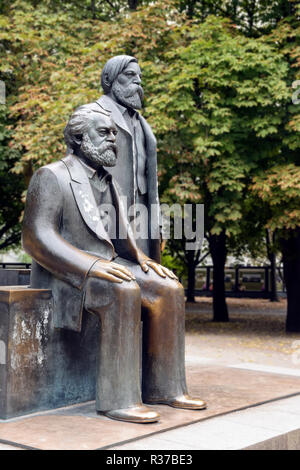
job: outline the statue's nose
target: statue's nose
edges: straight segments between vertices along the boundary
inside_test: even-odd
[[[141,80],[140,76],[136,75],[135,78],[134,82],[137,84],[141,84]]]
[[[116,138],[115,134],[111,131],[108,136],[108,140],[111,142],[115,143],[116,139]]]

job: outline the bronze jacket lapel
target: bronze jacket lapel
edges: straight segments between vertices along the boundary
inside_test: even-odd
[[[120,248],[120,241],[124,241],[125,242],[123,246],[126,246],[125,252],[119,252],[117,247],[117,251],[119,255],[132,260],[137,261],[138,259],[138,248],[130,225],[126,214],[126,210],[120,197],[121,192],[116,181],[112,177],[112,182],[111,186],[113,199],[115,203],[117,211],[118,223],[118,228],[119,230],[117,243]]]
[[[106,110],[110,112],[111,112],[111,116],[113,120],[118,126],[124,130],[132,137],[132,135],[130,131],[122,114],[112,99],[105,95],[102,95],[96,102],[97,104]]]
[[[72,181],[70,183],[75,200],[82,217],[87,225],[96,235],[100,239],[113,246],[111,241],[109,238],[107,233],[104,229],[99,213],[92,189],[87,175],[77,158],[73,155],[69,155],[62,159],[68,170]]]

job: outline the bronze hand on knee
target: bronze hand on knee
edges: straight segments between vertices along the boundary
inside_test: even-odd
[[[128,281],[135,280],[134,275],[130,271],[130,270],[123,266],[113,262],[105,260],[98,260],[91,268],[88,274],[89,277],[95,277],[107,280],[116,283],[122,283],[123,280]]]
[[[143,253],[139,251],[138,257],[138,261],[143,271],[147,273],[149,270],[149,268],[153,269],[160,277],[165,278],[167,277],[176,280],[178,279],[176,275],[170,270],[151,259]]]

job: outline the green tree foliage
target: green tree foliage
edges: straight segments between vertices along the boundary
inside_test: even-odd
[[[108,21],[94,19],[89,10],[90,2],[70,2],[46,1],[42,2],[18,0],[12,3],[1,4],[0,13],[0,78],[5,82],[7,90],[7,105],[1,108],[0,123],[0,165],[2,194],[0,222],[1,248],[20,242],[20,227],[19,220],[23,206],[21,195],[33,172],[39,166],[62,157],[65,152],[63,129],[68,118],[76,106],[97,99],[100,93],[100,72],[107,59],[116,54],[127,53],[154,60],[159,50],[165,47],[164,37],[175,23],[167,24],[166,17],[172,18],[171,14],[165,15],[165,1],[128,15],[126,11],[126,6],[135,10],[137,3],[117,2],[121,11],[117,21],[114,16]],[[100,8],[101,2],[96,2],[95,6]]]
[[[22,194],[25,188],[24,180],[22,176],[11,173],[12,169],[20,157],[19,153],[9,147],[11,132],[7,126],[8,119],[6,107],[0,104],[0,178],[1,194],[0,217],[0,249],[3,250],[18,245],[20,239],[21,229],[20,221],[21,213],[23,209]]]
[[[220,270],[226,261],[226,237],[237,239],[242,233],[242,221],[246,212],[248,200],[251,196],[249,189],[253,176],[264,168],[268,168],[270,161],[278,154],[278,148],[269,143],[285,120],[285,106],[290,97],[290,91],[286,82],[288,67],[284,59],[273,46],[262,39],[252,39],[240,34],[228,21],[209,16],[202,24],[189,24],[173,32],[173,46],[168,48],[164,56],[163,74],[159,72],[152,80],[154,97],[147,109],[159,140],[162,169],[161,180],[166,187],[164,197],[184,203],[200,202],[205,204],[205,227],[214,263],[221,263]],[[224,296],[222,277],[215,268],[216,278],[213,283],[218,283],[215,304]],[[215,314],[219,320],[227,320],[226,304],[216,305]]]
[[[300,218],[299,210],[300,204],[300,162],[299,153],[300,141],[299,137],[300,123],[300,106],[296,99],[292,100],[294,90],[291,85],[298,83],[299,89],[300,67],[300,51],[299,42],[300,30],[299,23],[300,7],[291,2],[295,14],[290,16],[290,9],[288,14],[265,39],[273,43],[288,65],[288,71],[286,82],[290,92],[290,96],[284,107],[284,118],[274,140],[270,143],[277,151],[274,159],[269,159],[267,167],[261,169],[253,179],[254,183],[251,189],[254,196],[260,203],[261,223],[273,231],[277,230],[279,245],[283,258],[288,301],[287,331],[300,331],[300,313],[299,309],[300,301],[299,287],[300,275],[299,263],[300,257],[300,238],[299,234]],[[290,2],[281,2],[285,4]]]
[[[261,169],[254,178],[253,191],[267,208],[266,217],[267,226],[274,230],[289,231],[297,228],[300,224],[299,200],[300,194],[300,162],[299,153],[300,141],[299,137],[300,125],[300,105],[292,101],[293,90],[292,84],[300,79],[300,49],[299,45],[300,29],[295,17],[288,17],[265,39],[274,44],[279,54],[283,56],[288,66],[288,72],[286,76],[286,85],[289,90],[289,96],[283,107],[284,115],[274,139],[270,143],[276,151],[275,158],[268,159],[267,166]],[[299,15],[300,10],[298,5]]]
[[[186,13],[188,18],[198,21],[204,21],[207,16],[212,15],[223,18],[230,19],[245,36],[258,37],[273,30],[283,18],[291,17],[296,15],[296,10],[297,0],[202,0],[177,0],[176,4],[181,11]]]
[[[152,6],[128,16],[122,16],[118,22],[109,22],[79,19],[74,23],[73,12],[51,12],[46,4],[39,4],[36,8],[24,1],[16,1],[9,15],[0,17],[0,41],[3,45],[0,69],[3,73],[11,73],[15,82],[15,95],[11,97],[8,103],[13,117],[17,122],[14,131],[14,147],[22,153],[22,157],[15,167],[17,173],[24,172],[29,162],[36,167],[61,157],[65,150],[62,134],[65,123],[74,108],[84,103],[95,100],[100,95],[100,72],[107,59],[116,54],[129,53],[153,61],[158,51],[164,47],[164,34],[174,26],[167,24],[163,3]]]
[[[13,138],[10,150],[21,154],[14,165],[14,172],[28,176],[36,167],[62,157],[65,151],[62,133],[66,121],[75,107],[98,98],[100,91],[100,72],[107,59],[114,55],[124,53],[137,56],[142,66],[146,101],[145,115],[150,122],[158,139],[160,191],[164,202],[205,203],[205,228],[218,277],[214,281],[214,298],[222,298],[220,305],[215,304],[215,319],[227,319],[224,291],[224,266],[227,249],[249,233],[262,235],[266,229],[294,230],[299,225],[298,148],[299,110],[291,101],[291,83],[298,77],[299,53],[297,46],[298,26],[296,22],[296,2],[284,0],[237,0],[218,2],[204,0],[131,1],[87,2],[47,0],[43,2],[18,0],[0,9],[0,72],[12,85],[8,100]],[[195,264],[200,255],[196,251],[191,262]]]

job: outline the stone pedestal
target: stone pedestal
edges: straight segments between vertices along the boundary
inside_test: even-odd
[[[53,311],[51,290],[34,289],[24,286],[0,287],[0,419],[6,419],[26,414],[95,399],[96,367],[96,352],[98,348],[99,326],[97,318],[85,312],[83,318],[83,324],[81,333],[53,328]]]

